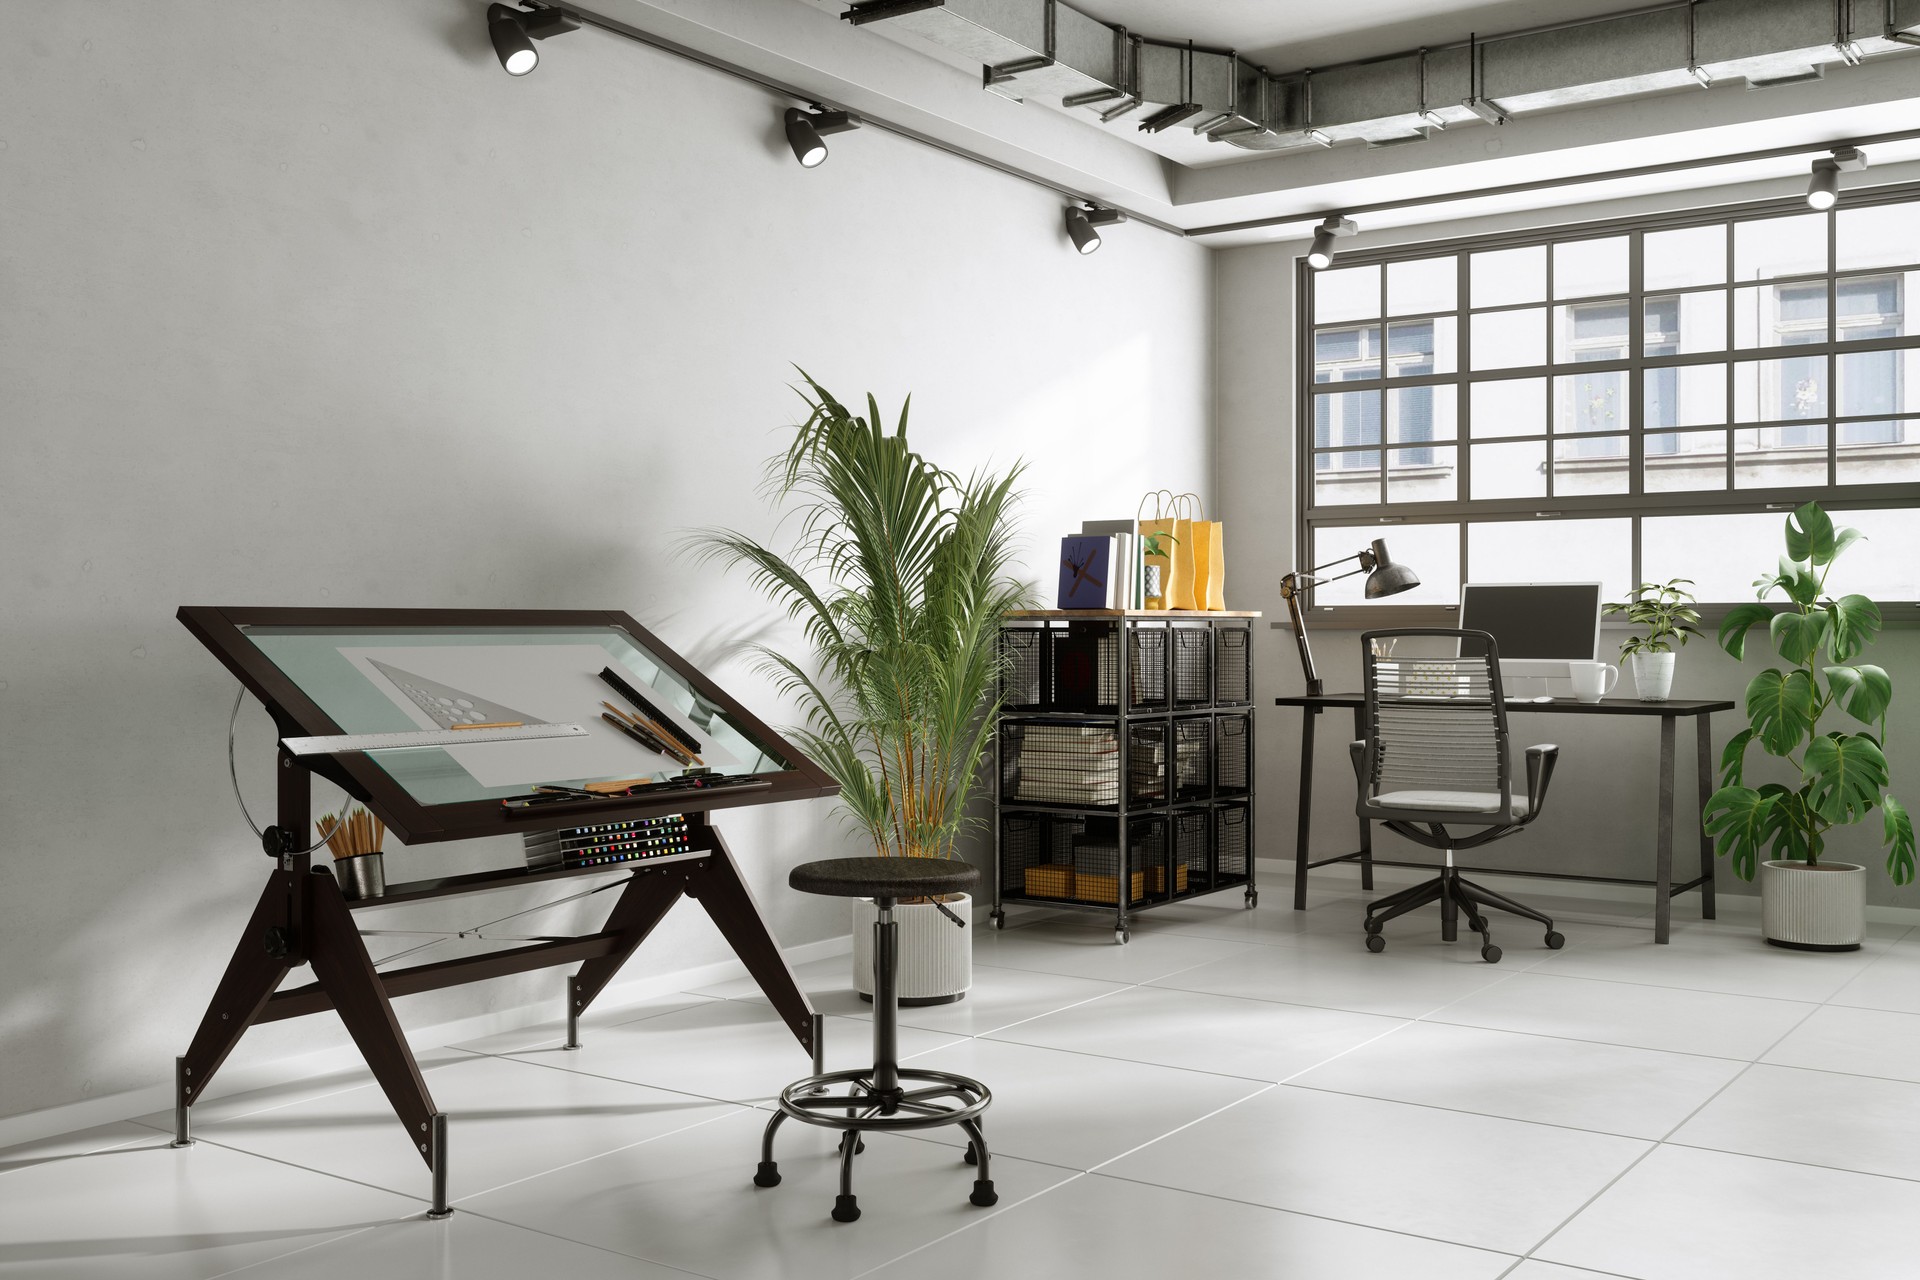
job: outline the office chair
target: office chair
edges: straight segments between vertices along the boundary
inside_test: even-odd
[[[1365,923],[1367,950],[1384,951],[1383,923],[1437,900],[1440,904],[1443,941],[1456,941],[1458,915],[1464,911],[1471,929],[1482,936],[1481,958],[1493,964],[1502,957],[1480,908],[1491,907],[1546,925],[1545,946],[1557,950],[1565,943],[1549,917],[1460,876],[1454,865],[1454,852],[1479,847],[1524,829],[1542,812],[1559,747],[1541,744],[1526,749],[1527,792],[1515,795],[1509,779],[1508,729],[1496,642],[1489,633],[1453,629],[1421,628],[1367,632],[1362,638],[1365,667],[1364,739],[1350,744],[1359,786],[1357,813],[1410,840],[1445,854],[1439,877],[1368,904]],[[1436,657],[1392,656],[1397,642],[1421,637],[1479,641],[1485,656]],[[1454,835],[1449,826],[1480,827],[1468,835]]]

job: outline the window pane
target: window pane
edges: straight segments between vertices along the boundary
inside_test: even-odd
[[[1647,368],[1643,374],[1643,429],[1650,432],[1677,427],[1715,425],[1725,421],[1726,408],[1725,401],[1726,366],[1722,364]]]
[[[1437,317],[1425,320],[1397,322],[1388,326],[1388,376],[1412,376],[1457,372],[1457,321],[1452,317]]]
[[[1735,282],[1765,280],[1781,276],[1825,271],[1827,267],[1827,215],[1818,212],[1790,217],[1735,223]]]
[[[1717,351],[1726,346],[1726,315],[1727,295],[1724,289],[1646,298],[1642,354],[1652,356]]]
[[[1562,305],[1554,308],[1554,360],[1559,363],[1625,359],[1630,355],[1629,338],[1628,303],[1623,300]]]
[[[1643,466],[1643,490],[1648,493],[1665,492],[1726,490],[1726,431],[1686,432],[1648,437]]]
[[[1471,498],[1482,499],[1545,496],[1545,441],[1473,445],[1471,457]]]
[[[1654,289],[1725,283],[1727,228],[1723,225],[1708,226],[1647,233],[1643,238],[1643,288]]]
[[[1742,422],[1806,419],[1827,416],[1827,361],[1825,356],[1805,356],[1785,359],[1741,362],[1735,365],[1735,421]]]
[[[1838,413],[1843,416],[1896,414],[1920,412],[1920,392],[1910,374],[1920,371],[1914,368],[1917,353],[1911,350],[1843,351],[1838,357],[1839,399]]]
[[[1627,405],[1628,375],[1627,371],[1611,371],[1558,376],[1555,380],[1555,410],[1554,431],[1558,434],[1566,434],[1621,431],[1628,427]]]
[[[1626,236],[1605,239],[1565,242],[1554,246],[1553,269],[1554,274],[1553,287],[1555,298],[1568,298],[1625,292],[1628,287],[1628,244]]]
[[[1381,466],[1379,450],[1348,450],[1316,455],[1315,462],[1313,502],[1315,506],[1374,504],[1381,501]]]
[[[1828,427],[1826,423],[1797,426],[1747,429],[1735,432],[1735,487],[1740,489],[1821,486],[1826,484]]]
[[[1767,347],[1826,342],[1828,283],[1821,281],[1743,288],[1735,290],[1735,345],[1742,348]]]
[[[1373,379],[1381,377],[1379,338],[1378,326],[1355,326],[1317,330],[1314,337],[1315,353],[1314,382],[1319,383]]]
[[[1841,208],[1837,215],[1837,263],[1839,270],[1920,263],[1920,239],[1915,233],[1916,208],[1911,201],[1891,204],[1860,208]]]
[[[1647,518],[1643,523],[1642,574],[1651,581],[1687,576],[1696,580],[1695,594],[1703,601],[1733,602],[1754,599],[1753,579],[1772,572],[1781,548],[1786,512],[1771,512]],[[1880,600],[1920,599],[1920,558],[1912,555],[1912,547],[1920,542],[1920,509],[1831,511],[1836,525],[1859,528],[1868,537],[1848,550],[1827,582],[1830,594],[1863,593]]]
[[[1546,296],[1546,246],[1531,246],[1523,248],[1476,253],[1471,256],[1470,267],[1472,306],[1481,307],[1544,301]]]
[[[1389,502],[1453,501],[1458,497],[1455,470],[1456,446],[1451,444],[1388,449],[1387,454],[1387,498]]]
[[[1838,482],[1842,484],[1880,484],[1920,482],[1920,418],[1879,422],[1846,423],[1839,426],[1839,446],[1837,452]]]
[[[1458,259],[1453,256],[1392,263],[1387,267],[1387,290],[1388,314],[1395,315],[1456,310],[1457,306],[1457,285]]]
[[[1313,276],[1313,289],[1316,323],[1373,318],[1380,314],[1381,269],[1378,265],[1323,270]]]
[[[1324,564],[1369,548],[1372,539],[1385,539],[1392,559],[1413,569],[1421,581],[1420,586],[1377,602],[1384,605],[1423,604],[1458,605],[1460,582],[1459,526],[1455,524],[1411,524],[1389,523],[1370,526],[1315,528],[1313,564]],[[1364,573],[1314,589],[1313,606],[1371,603],[1364,599]]]
[[[1457,393],[1455,387],[1448,386],[1392,387],[1387,396],[1389,441],[1393,443],[1414,443],[1438,440],[1452,440],[1457,436]]]
[[[1470,434],[1476,438],[1524,435],[1545,435],[1547,429],[1546,380],[1541,378],[1473,382],[1470,386]]]
[[[1380,425],[1381,391],[1373,390],[1356,392],[1329,392],[1315,396],[1315,447],[1320,449],[1380,444]],[[1366,465],[1378,466],[1377,459]]]
[[[1842,341],[1904,336],[1908,331],[1904,323],[1904,298],[1920,280],[1920,271],[1905,274],[1846,278],[1837,283],[1836,338]]]
[[[1471,367],[1477,371],[1542,365],[1546,363],[1544,308],[1528,308],[1520,310],[1474,314],[1471,319]]]
[[[1545,520],[1475,523],[1468,526],[1468,580],[1478,582],[1527,581],[1539,576],[1538,565],[1552,563],[1554,579],[1569,581],[1601,581],[1604,599],[1622,599],[1631,588],[1631,520],[1617,519]]]
[[[1554,441],[1554,491],[1556,496],[1626,493],[1629,489],[1630,465],[1628,436],[1618,435],[1572,437]]]

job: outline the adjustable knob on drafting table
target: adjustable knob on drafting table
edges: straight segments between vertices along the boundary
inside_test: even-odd
[[[267,955],[272,958],[279,959],[287,957],[292,949],[293,936],[291,930],[283,926],[270,926],[264,931],[263,942]]]

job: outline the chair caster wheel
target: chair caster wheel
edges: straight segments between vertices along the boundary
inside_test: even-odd
[[[1379,953],[1384,951],[1386,947],[1386,941],[1382,935],[1376,932],[1369,934],[1366,938],[1365,944],[1368,951],[1374,953]]]
[[[843,1223],[850,1223],[859,1219],[862,1213],[857,1204],[857,1197],[853,1195],[839,1195],[831,1212],[832,1220]]]
[[[755,1185],[764,1188],[774,1187],[781,1183],[782,1177],[778,1170],[776,1161],[764,1161],[759,1163],[758,1167],[753,1179]]]
[[[1120,945],[1127,945],[1130,941],[1130,930],[1123,928],[1114,930],[1115,942]]]
[[[1549,930],[1545,936],[1545,944],[1549,949],[1556,950],[1561,949],[1565,943],[1565,937],[1556,931]]]
[[[1493,944],[1489,943],[1481,948],[1481,957],[1488,963],[1498,963],[1503,955],[1501,948]]]
[[[965,1150],[963,1158],[965,1163],[969,1165],[978,1165],[978,1155],[976,1150],[970,1142]]]
[[[988,1179],[976,1180],[969,1198],[973,1206],[986,1207],[996,1204],[998,1198],[992,1180]]]

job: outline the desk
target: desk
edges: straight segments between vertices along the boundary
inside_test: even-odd
[[[1735,708],[1731,701],[1678,700],[1659,702],[1609,698],[1594,704],[1559,698],[1549,703],[1507,702],[1508,716],[1535,713],[1659,717],[1660,743],[1656,869],[1653,880],[1568,873],[1461,866],[1461,871],[1655,887],[1655,943],[1669,942],[1672,896],[1699,888],[1703,919],[1715,919],[1714,854],[1711,840],[1701,828],[1699,838],[1700,875],[1680,885],[1672,884],[1673,866],[1676,723],[1682,716],[1695,719],[1697,800],[1703,813],[1714,781],[1710,723],[1710,714]],[[1338,862],[1360,862],[1363,889],[1372,889],[1374,865],[1434,869],[1430,864],[1374,859],[1369,822],[1359,819],[1359,850],[1310,862],[1309,852],[1315,722],[1322,711],[1344,708],[1352,710],[1355,740],[1364,737],[1364,696],[1356,692],[1275,698],[1275,705],[1303,709],[1298,819],[1295,858],[1294,909],[1305,909],[1309,869]]]

